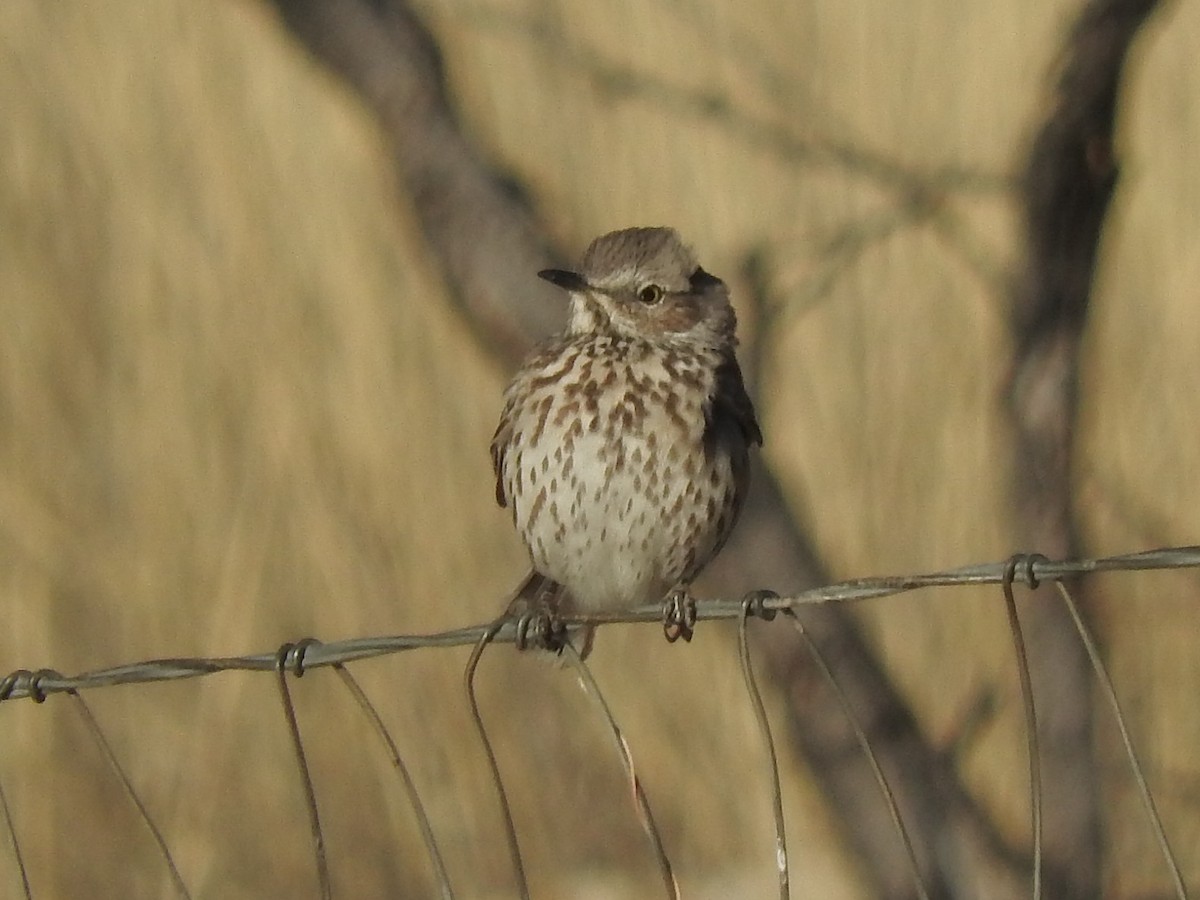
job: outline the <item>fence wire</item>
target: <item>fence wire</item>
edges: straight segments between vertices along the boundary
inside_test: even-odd
[[[230,671],[277,671],[281,651],[273,650],[237,657],[154,659],[68,676],[51,669],[18,669],[0,681],[0,702],[23,698],[43,699],[50,694],[125,684],[163,682]],[[787,596],[772,596],[761,601],[764,610],[777,611],[827,603],[841,603],[888,596],[925,588],[1003,584],[1011,559],[925,574],[873,577],[849,580]],[[356,638],[326,643],[307,641],[285,646],[284,663],[297,675],[308,669],[346,663],[423,648],[474,646],[494,625],[487,623],[434,633]],[[1054,582],[1088,573],[1200,568],[1200,544],[1099,558],[1055,561],[1036,554],[1025,556],[1014,576],[1018,582],[1028,584]],[[662,605],[646,605],[621,613],[582,617],[562,616],[565,625],[662,622]],[[696,603],[696,620],[732,620],[742,615],[742,599],[708,599]],[[500,625],[490,639],[494,643],[513,643],[523,640],[522,629],[530,627],[516,618]]]
[[[424,806],[395,743],[372,702],[344,665],[349,662],[417,649],[473,646],[463,677],[470,710],[491,769],[497,800],[503,813],[516,893],[524,899],[530,896],[519,844],[499,767],[475,696],[474,673],[484,651],[491,643],[541,644],[570,633],[566,626],[659,622],[669,638],[688,636],[695,620],[738,619],[741,668],[766,754],[771,785],[779,895],[784,900],[790,896],[791,866],[784,821],[782,789],[775,744],[757,683],[746,629],[750,618],[773,620],[780,613],[790,620],[833,689],[868,761],[909,864],[916,897],[930,896],[892,791],[866,736],[831,669],[795,613],[806,605],[860,601],[926,588],[995,584],[1002,586],[1020,679],[1029,761],[1032,856],[1031,897],[1041,898],[1041,788],[1035,707],[1022,635],[1011,588],[1017,582],[1032,588],[1053,581],[1071,615],[1119,727],[1124,748],[1149,823],[1163,857],[1177,898],[1187,898],[1187,890],[1136,754],[1110,678],[1065,581],[1088,573],[1200,568],[1200,546],[1181,546],[1101,558],[1054,561],[1039,554],[1019,554],[1003,562],[968,566],[935,573],[855,579],[786,596],[759,590],[737,600],[715,599],[683,604],[679,598],[613,615],[562,618],[553,621],[545,614],[500,617],[490,623],[430,634],[371,637],[324,643],[312,638],[286,643],[273,651],[236,657],[155,659],[68,676],[51,669],[18,669],[0,680],[0,702],[28,698],[40,703],[53,693],[70,694],[90,732],[156,842],[178,897],[191,897],[165,837],[150,816],[80,692],[102,686],[161,682],[231,671],[269,671],[275,673],[309,818],[316,883],[321,898],[333,896],[318,803],[288,685],[288,675],[301,676],[308,669],[333,666],[386,749],[418,822],[441,899],[451,900],[455,895]],[[632,753],[594,678],[568,640],[563,657],[576,670],[582,690],[594,701],[611,735],[630,785],[634,808],[651,847],[668,897],[679,897],[677,881],[634,764]],[[25,898],[33,896],[11,810],[0,783],[0,809]]]

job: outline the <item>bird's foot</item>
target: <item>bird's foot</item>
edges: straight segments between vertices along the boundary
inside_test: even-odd
[[[665,638],[671,644],[681,639],[690,642],[694,634],[694,629],[697,619],[697,603],[685,587],[678,587],[669,593],[663,605],[663,629]]]
[[[553,609],[545,606],[526,610],[518,614],[515,623],[516,634],[515,639],[515,647],[521,651],[532,648],[561,654],[569,638],[567,626]]]

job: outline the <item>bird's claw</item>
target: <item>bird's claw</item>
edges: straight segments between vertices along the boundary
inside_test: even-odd
[[[684,588],[672,590],[664,602],[663,611],[663,627],[664,635],[669,644],[682,639],[687,642],[692,640],[697,619],[697,605],[695,600]]]
[[[518,615],[515,622],[515,646],[517,650],[523,651],[532,647],[561,654],[568,640],[568,632],[566,624],[551,610],[543,608],[524,612]]]

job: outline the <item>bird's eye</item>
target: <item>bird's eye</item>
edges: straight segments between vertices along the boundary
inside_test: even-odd
[[[639,290],[637,296],[639,301],[646,305],[652,305],[658,303],[663,297],[665,292],[661,286],[652,283],[646,285]]]

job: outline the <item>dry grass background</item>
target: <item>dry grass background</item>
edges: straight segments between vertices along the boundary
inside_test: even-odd
[[[525,563],[503,511],[494,508],[486,450],[504,377],[450,311],[370,117],[256,2],[151,0],[105,4],[7,0],[0,10],[0,672],[48,664],[68,673],[146,657],[239,654],[312,633],[322,638],[441,629],[490,617]],[[950,164],[996,178],[1016,169],[1073,3],[753,3],[427,2],[420,7],[446,51],[451,83],[480,144],[528,183],[567,247],[622,224],[675,223],[712,270],[734,281],[747,251],[769,252],[789,312],[766,330],[744,309],[747,339],[764,342],[761,401],[769,459],[839,575],[913,571],[1008,555],[1007,428],[999,401],[1008,353],[1003,273],[1015,263],[1014,199],[996,187],[948,193],[942,218],[897,226],[827,278],[839,236],[860,236],[897,214],[894,185],[844,164],[790,158],[721,117],[701,117],[636,77],[623,88],[586,73],[600,63],[682,89],[726,93],[743,113],[820,140],[833,139],[923,170]],[[1078,515],[1096,554],[1194,540],[1200,529],[1200,455],[1195,397],[1200,386],[1200,182],[1196,7],[1178,3],[1144,33],[1125,88],[1124,178],[1105,243],[1085,372]],[[312,879],[307,827],[275,692],[267,676],[227,675],[182,684],[97,691],[88,698],[172,845],[196,897],[305,896]],[[772,884],[768,784],[730,643],[714,624],[688,648],[666,648],[654,629],[606,628],[594,665],[629,736],[688,896],[758,896]],[[535,890],[548,897],[644,896],[650,867],[614,760],[568,679],[501,650],[485,662],[483,699],[512,782]],[[160,860],[69,706],[4,704],[0,764],[37,896],[159,897],[168,885]],[[934,735],[951,736],[958,715],[982,690],[996,690],[1000,709],[960,762],[1013,841],[1024,835],[1027,801],[1017,694],[997,591],[962,591],[890,599],[861,609],[882,654]],[[1194,574],[1104,578],[1094,610],[1165,820],[1192,883],[1200,879],[1200,720]],[[432,650],[355,666],[407,753],[465,897],[508,890],[498,821],[458,691],[464,653]],[[340,896],[423,895],[429,882],[412,821],[367,731],[331,679],[315,674],[296,685]],[[803,896],[865,895],[805,772],[786,771],[796,877]],[[1113,897],[1166,885],[1102,713]],[[12,857],[0,853],[0,884],[17,885]]]

